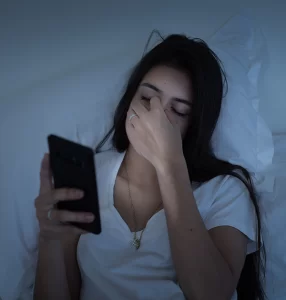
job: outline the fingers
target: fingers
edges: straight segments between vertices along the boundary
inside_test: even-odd
[[[64,223],[72,222],[81,223],[90,223],[94,221],[94,216],[92,213],[82,212],[76,212],[61,210],[57,210],[55,209],[51,211],[51,217],[52,221]]]
[[[159,97],[152,97],[150,100],[150,106],[151,110],[156,109],[154,108],[162,109],[162,107],[161,102]]]
[[[54,205],[58,203],[60,201],[66,201],[79,200],[84,196],[84,192],[80,190],[76,189],[68,188],[62,188],[60,189],[55,189],[43,195],[39,195],[35,200],[34,205],[36,209],[37,215],[38,216],[39,215],[40,216],[43,211],[46,212],[50,209],[54,207]]]
[[[53,190],[50,198],[49,199],[50,203],[47,204],[55,204],[60,201],[64,201],[77,200],[81,199],[84,195],[84,192],[78,189],[68,188],[60,188],[62,189],[57,189]]]
[[[139,116],[139,119],[141,115],[141,118],[143,114],[147,112],[148,112],[148,110],[142,103],[138,101],[134,101],[131,105],[131,110],[132,114],[135,113]]]
[[[68,201],[77,200],[81,199],[84,195],[84,192],[78,189],[70,188],[61,188],[59,189],[54,189],[44,195],[39,195],[35,202],[35,206],[36,208],[41,207],[46,207],[46,205],[52,206],[60,201]]]
[[[49,154],[46,153],[43,158],[41,163],[40,176],[40,194],[43,194],[48,192],[52,190],[53,186],[52,181],[52,175],[50,167]]]

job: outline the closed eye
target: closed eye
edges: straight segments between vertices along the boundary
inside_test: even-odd
[[[182,117],[186,117],[190,115],[188,114],[183,114],[178,112],[173,108],[171,109],[178,115]]]
[[[151,98],[146,98],[148,97],[141,96],[141,99],[146,101],[150,101]]]
[[[181,117],[186,117],[190,115],[188,114],[184,114],[177,111],[172,107],[172,111],[176,112],[175,113]],[[141,99],[145,101],[150,101],[151,98],[145,97],[146,96],[141,96]]]

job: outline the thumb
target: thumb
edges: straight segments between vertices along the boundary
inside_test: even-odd
[[[41,162],[40,179],[40,194],[42,194],[51,191],[53,187],[52,179],[52,175],[50,167],[50,163],[49,154],[47,153],[46,152]]]

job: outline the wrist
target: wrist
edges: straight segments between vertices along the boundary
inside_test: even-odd
[[[80,235],[65,235],[67,236],[62,235],[58,235],[53,233],[39,232],[39,236],[38,237],[39,243],[44,244],[54,244],[52,245],[61,244],[75,244],[78,242]]]
[[[165,176],[178,171],[183,170],[181,169],[185,167],[185,159],[183,153],[176,155],[169,159],[160,159],[156,165],[155,167],[157,174],[161,176]]]
[[[60,242],[60,241],[61,240],[53,235],[48,234],[44,232],[40,232],[38,236],[38,240],[39,244],[56,244]]]

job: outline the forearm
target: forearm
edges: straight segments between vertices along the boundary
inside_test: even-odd
[[[79,300],[80,298],[81,284],[81,278],[80,271],[77,260],[77,246],[79,238],[78,236],[77,238],[73,238],[70,240],[62,241],[62,243],[65,255],[64,254],[65,262],[65,267],[67,278],[70,294],[71,295],[70,299],[73,300]]]
[[[230,299],[232,293],[234,289],[232,286],[232,274],[228,265],[214,244],[204,224],[197,207],[193,194],[189,178],[187,167],[183,159],[172,164],[167,164],[158,171],[158,179],[165,210],[171,249],[173,259],[179,283],[184,293],[188,299]]]
[[[69,254],[65,251],[68,247],[68,243],[63,243],[59,240],[47,240],[39,239],[39,247],[37,268],[34,292],[34,300],[68,300],[79,299],[79,285],[77,282],[77,278],[71,279],[72,275],[77,277],[76,273],[69,273],[75,268],[74,265],[72,250]],[[73,242],[71,242],[70,246],[71,250],[73,247]]]

